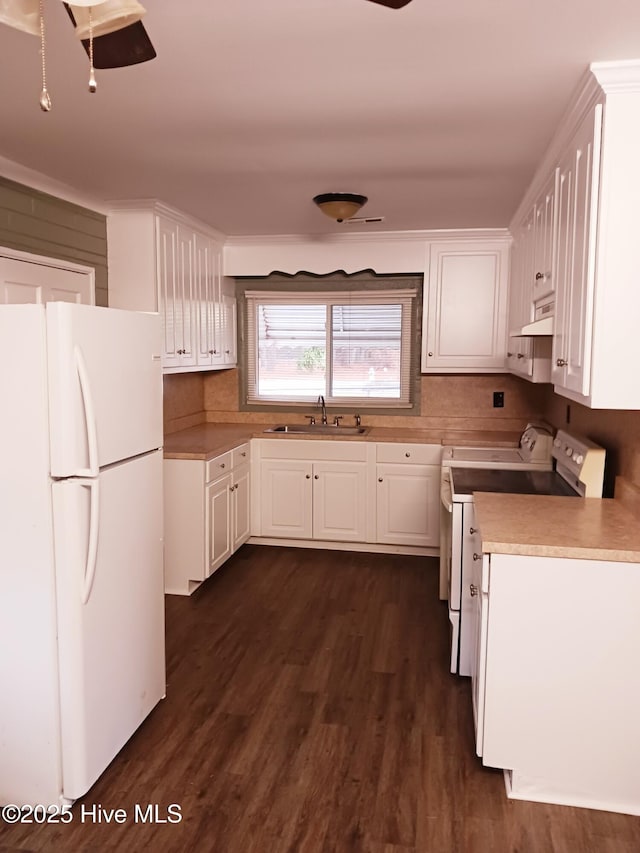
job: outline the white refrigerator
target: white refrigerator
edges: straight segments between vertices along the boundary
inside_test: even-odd
[[[162,416],[161,329],[158,315],[63,303],[0,306],[0,642],[0,804],[67,804],[85,794],[165,693],[164,612],[162,536]]]

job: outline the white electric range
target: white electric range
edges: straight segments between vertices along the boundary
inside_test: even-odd
[[[451,672],[470,676],[473,639],[471,635],[471,620],[465,620],[465,614],[473,609],[469,584],[464,581],[471,570],[472,560],[478,557],[473,500],[473,493],[479,491],[521,494],[559,495],[577,497],[602,497],[605,454],[604,449],[585,438],[559,431],[554,439],[546,427],[530,424],[522,435],[519,448],[445,448],[441,488],[442,519],[441,530],[441,571],[446,570],[446,589],[451,627]]]

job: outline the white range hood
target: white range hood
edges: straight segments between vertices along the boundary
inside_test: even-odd
[[[553,316],[549,316],[535,320],[519,329],[510,332],[510,337],[546,336],[553,336]]]

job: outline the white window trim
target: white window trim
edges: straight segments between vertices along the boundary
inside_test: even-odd
[[[327,306],[350,304],[369,305],[384,304],[402,304],[401,337],[400,398],[378,397],[332,397],[329,393],[332,372],[331,329],[327,327],[326,405],[347,406],[357,405],[361,408],[391,409],[396,408],[411,408],[413,404],[411,397],[412,386],[411,373],[413,337],[412,332],[413,301],[417,296],[417,290],[404,288],[372,291],[303,291],[282,291],[250,290],[245,292],[247,312],[246,367],[247,378],[246,387],[248,404],[270,406],[285,404],[293,406],[308,406],[310,402],[317,402],[315,394],[306,398],[294,397],[263,398],[256,394],[258,371],[258,353],[257,304],[323,304]]]

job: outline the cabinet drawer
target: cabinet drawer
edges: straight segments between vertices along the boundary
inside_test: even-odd
[[[377,462],[393,463],[398,464],[404,463],[413,464],[423,464],[440,465],[442,456],[442,445],[420,444],[390,443],[377,443],[376,458]]]
[[[229,451],[205,462],[205,482],[209,482],[227,473],[231,470],[233,462],[233,452]]]
[[[250,460],[250,446],[248,442],[232,450],[232,463],[234,469],[243,464],[247,464]]]

